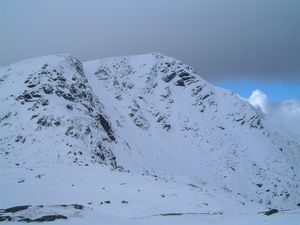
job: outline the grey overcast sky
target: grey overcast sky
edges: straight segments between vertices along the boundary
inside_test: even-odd
[[[43,55],[61,53],[71,53],[83,61],[92,59],[122,55],[130,55],[158,51],[164,54],[175,57],[192,66],[204,77],[212,81],[230,78],[235,79],[241,76],[250,78],[267,80],[271,79],[288,80],[298,79],[300,75],[300,0],[0,0],[0,66],[28,58]]]

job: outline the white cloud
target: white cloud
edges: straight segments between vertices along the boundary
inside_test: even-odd
[[[258,90],[254,90],[251,95],[247,100],[251,104],[256,108],[261,110],[264,114],[266,119],[271,122],[276,124],[299,135],[300,135],[300,99],[296,99],[288,100],[278,103],[271,103],[266,95],[262,91]]]
[[[258,90],[254,90],[249,98],[247,99],[249,103],[253,105],[254,107],[259,108],[260,108],[263,113],[267,113],[269,106],[269,101],[267,97],[262,91]]]

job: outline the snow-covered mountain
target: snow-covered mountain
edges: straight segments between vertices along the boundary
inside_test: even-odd
[[[248,103],[229,91],[215,87],[204,80],[190,67],[175,59],[158,53],[96,60],[82,63],[70,55],[47,56],[28,60],[0,68],[0,167],[5,168],[20,167],[24,168],[43,167],[76,166],[93,167],[99,164],[106,165],[111,169],[158,177],[167,181],[188,180],[190,186],[212,195],[221,196],[243,205],[255,204],[263,208],[294,209],[300,202],[300,137],[281,130],[275,125],[266,121],[260,113]]]
[[[94,92],[100,99],[111,118],[111,122],[119,135],[126,140],[115,152],[118,162],[125,168],[141,172],[158,173],[162,176],[186,175],[192,177],[197,184],[226,190],[244,201],[255,201],[267,205],[277,206],[282,204],[295,205],[299,200],[299,164],[300,148],[299,143],[288,137],[279,134],[266,123],[252,106],[229,91],[215,87],[198,76],[192,68],[175,59],[155,53],[151,54],[98,60],[84,63],[84,70]]]

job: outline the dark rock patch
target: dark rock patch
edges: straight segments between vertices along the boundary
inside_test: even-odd
[[[175,84],[177,86],[185,86],[185,84],[183,80],[182,79],[178,80]]]
[[[99,121],[101,125],[107,134],[109,138],[113,141],[115,141],[116,140],[112,129],[109,123],[105,118],[105,117],[100,114],[99,113],[96,117],[97,121]]]
[[[51,126],[51,125],[50,121],[49,123],[46,117],[41,117],[43,118],[39,118],[37,122],[37,124],[41,125],[42,126],[47,126],[47,127]]]
[[[12,218],[9,216],[1,216],[0,214],[0,222],[7,221],[12,221]]]
[[[164,124],[163,127],[164,130],[165,128],[168,132],[170,130],[171,126],[170,124]]]
[[[53,94],[53,88],[49,85],[44,85],[43,88],[44,93],[47,94]]]
[[[31,84],[26,87],[31,88],[32,88],[36,86],[36,84]]]
[[[49,101],[46,99],[40,99],[40,104],[43,106],[49,105]]]
[[[43,65],[42,69],[45,70],[49,65],[47,63]]]
[[[72,94],[68,93],[65,93],[61,96],[64,96],[62,97],[66,99],[66,100],[74,102],[75,98]]]
[[[77,204],[73,204],[72,206],[76,209],[83,210],[84,206]]]
[[[32,97],[36,98],[40,98],[42,96],[40,94],[32,93]]]
[[[4,212],[9,213],[13,213],[27,209],[31,206],[29,205],[25,205],[23,206],[17,206],[5,209]]]
[[[67,219],[67,217],[63,215],[58,214],[56,215],[47,215],[34,219],[27,218],[21,219],[18,221],[31,222],[48,222],[57,220],[62,219]]]
[[[174,72],[170,74],[163,77],[162,76],[162,80],[168,83],[169,82],[176,77],[176,73]]]
[[[268,216],[279,212],[280,211],[276,209],[272,209],[263,213],[265,214],[263,215],[267,215]]]
[[[0,123],[4,120],[10,117],[12,113],[10,112],[8,112],[8,113],[1,117],[0,118]]]
[[[182,213],[166,213],[162,214],[159,215],[163,216],[180,216],[184,214]]]
[[[60,121],[56,121],[55,123],[54,121],[54,125],[59,126],[61,124]]]
[[[210,96],[211,95],[207,94],[203,96],[202,99],[203,100],[204,100]]]
[[[18,142],[25,143],[26,139],[26,138],[20,135],[18,135],[15,140],[15,142]]]
[[[73,110],[73,106],[68,104],[66,106],[67,109],[72,110]]]

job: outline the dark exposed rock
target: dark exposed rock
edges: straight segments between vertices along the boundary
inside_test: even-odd
[[[185,84],[183,80],[182,79],[178,80],[175,84],[177,86],[185,86]]]
[[[210,94],[207,94],[203,96],[202,99],[203,100],[204,100],[210,96]]]
[[[53,94],[53,88],[49,85],[47,84],[43,86],[43,90],[45,94]]]
[[[32,88],[36,86],[38,84],[31,84],[26,87],[31,88]]]
[[[20,135],[18,135],[15,140],[15,142],[18,142],[25,143],[26,139],[26,138]]]
[[[55,215],[47,215],[34,219],[26,218],[18,220],[18,221],[29,222],[46,222],[53,221],[61,219],[67,219],[67,217],[63,215],[57,214]]]
[[[69,104],[67,104],[66,107],[67,109],[72,110],[73,110],[73,106]]]
[[[263,215],[267,215],[268,216],[279,212],[280,211],[276,209],[272,209],[263,213],[265,214]]]
[[[84,206],[77,204],[73,204],[72,206],[76,209],[82,210],[84,207]]]
[[[26,93],[22,96],[20,97],[24,97],[23,98],[25,101],[33,98],[32,97],[29,93],[28,93]]]
[[[166,129],[167,131],[170,130],[171,126],[170,124],[164,124],[163,127],[163,129]]]
[[[183,71],[181,72],[180,72],[178,76],[182,78],[185,77],[191,77],[191,76],[188,72],[184,71]]]
[[[12,221],[12,218],[9,216],[4,216],[0,215],[0,222],[7,221]]]
[[[9,213],[7,212],[13,213],[27,209],[31,206],[29,205],[26,205],[22,206],[17,206],[5,209],[4,212]]]
[[[54,121],[54,125],[59,126],[61,124],[60,121],[56,121],[55,123]]]
[[[162,78],[163,81],[168,82],[169,82],[176,77],[176,72],[174,72],[172,73],[167,75],[163,77]]]
[[[35,176],[35,178],[39,178],[39,179],[43,177],[45,174],[39,174]]]
[[[164,118],[163,116],[159,116],[159,119],[158,117],[157,122],[161,122]]]
[[[75,100],[74,96],[69,93],[64,93],[63,96],[66,100],[74,102],[73,101]]]
[[[182,213],[166,213],[162,214],[159,215],[163,216],[180,216],[184,214]]]
[[[31,215],[31,211],[32,205],[17,206],[5,209],[0,209],[0,221],[11,221],[28,222],[26,223],[35,222],[46,222],[58,220],[63,219],[67,219],[67,216],[66,216],[52,212],[53,214],[48,215],[43,213],[43,211],[38,211],[41,209],[45,207],[51,207],[53,211],[53,209],[57,208],[60,210],[59,208],[63,207],[64,208],[79,210],[83,210],[84,206],[77,204],[66,205],[62,204],[63,205],[54,205],[50,206],[38,205],[33,207],[37,211],[37,215],[41,216],[35,219],[35,215]]]
[[[42,68],[43,70],[47,68],[48,66],[47,62],[46,64],[44,64]]]
[[[102,161],[105,161],[106,158],[104,154],[100,152],[95,152],[95,155],[99,157]],[[100,147],[99,149],[101,149]]]
[[[60,76],[56,78],[58,79],[57,80],[63,83],[67,80],[66,79],[64,77]]]
[[[49,101],[46,99],[40,99],[40,104],[43,106],[49,105]]]
[[[83,103],[81,104],[87,109],[88,109],[89,112],[93,112],[95,110],[93,108]]]
[[[134,120],[134,122],[136,126],[146,130],[150,127],[150,125],[147,120],[143,117],[141,116],[137,116]]]
[[[182,80],[187,84],[191,84],[195,79],[193,78],[196,78],[189,73],[185,71],[181,71],[183,72],[180,72],[178,76],[181,77]]]
[[[36,98],[40,98],[42,96],[40,94],[32,93],[32,97]]]
[[[21,218],[17,221],[21,222],[25,222],[29,223],[30,222],[34,222],[32,219],[28,218]]]
[[[9,118],[10,117],[12,113],[10,112],[9,112],[3,116],[0,117],[0,123],[4,120]]]
[[[47,118],[43,117],[38,119],[37,124],[38,124],[42,126],[52,126],[50,125],[52,124],[48,123]]]
[[[97,121],[98,120],[105,131],[110,139],[113,141],[115,141],[116,140],[112,129],[109,123],[105,118],[105,117],[100,114],[99,113],[96,117]]]
[[[197,96],[203,89],[203,87],[201,86],[196,86],[196,87],[192,89],[192,96]]]
[[[63,95],[65,93],[61,90],[57,89],[55,92],[55,94],[59,97]]]

